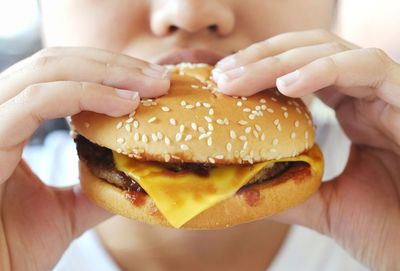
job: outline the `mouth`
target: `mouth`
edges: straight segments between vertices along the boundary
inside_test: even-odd
[[[173,64],[178,64],[183,62],[198,63],[205,63],[211,65],[215,65],[219,60],[223,58],[223,56],[212,51],[207,50],[203,49],[180,49],[182,50],[177,50],[170,53],[165,54],[165,55],[158,59],[157,64],[164,65]]]

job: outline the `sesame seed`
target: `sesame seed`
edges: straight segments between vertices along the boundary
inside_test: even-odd
[[[180,134],[181,133],[183,133],[185,129],[185,127],[182,123],[179,127]]]
[[[170,108],[165,106],[161,107],[162,111],[167,112],[171,111],[170,110]]]
[[[251,132],[252,128],[250,127],[246,127],[245,129],[245,133],[248,134]]]
[[[192,139],[192,135],[191,134],[188,134],[187,136],[186,134],[185,141],[190,141]]]
[[[239,107],[241,107],[243,105],[242,101],[239,101],[235,104]]]
[[[163,134],[161,132],[157,132],[157,136],[159,140],[162,140],[163,138]]]
[[[248,142],[246,141],[243,146],[243,150],[247,149],[248,145]]]
[[[266,103],[266,100],[263,98],[258,101],[261,103]]]
[[[271,97],[271,100],[275,102],[277,102],[277,99],[273,97]]]
[[[134,111],[130,113],[129,116],[130,118],[135,116],[136,112],[137,111]]]
[[[203,102],[203,106],[207,108],[210,108],[211,106],[209,103]]]
[[[267,108],[267,110],[266,108],[267,112],[272,113],[274,113],[274,110],[271,108]]]
[[[89,128],[90,126],[91,125],[87,122],[84,123],[85,128]]]
[[[139,141],[140,137],[139,133],[135,133],[133,139],[134,137],[134,141]]]
[[[116,152],[117,150],[117,153],[122,153],[122,149],[121,148],[117,148]]]
[[[223,125],[224,123],[225,122],[221,119],[217,119],[216,122],[218,124]]]
[[[243,135],[238,137],[240,138],[239,139],[242,141],[247,141],[247,137]]]
[[[131,130],[131,126],[129,124],[125,124],[125,128],[127,132],[130,132]]]
[[[232,151],[232,144],[231,143],[227,143],[226,146],[227,151],[230,152]]]
[[[139,127],[139,123],[136,119],[133,123],[134,128],[137,129]]]
[[[205,138],[207,138],[212,134],[204,133],[200,135],[198,139],[201,140]]]
[[[224,123],[227,125],[229,125],[229,120],[226,118],[224,118]]]
[[[209,115],[214,115],[214,110],[215,109],[211,108],[209,110]]]
[[[300,124],[298,120],[296,120],[294,124],[296,128],[298,128]]]
[[[128,123],[132,123],[134,119],[131,117],[129,118],[124,122]]]
[[[281,106],[281,108],[283,111],[287,111],[287,107],[283,106]]]
[[[248,123],[248,121],[242,120],[238,121],[238,124],[243,125],[247,125]]]
[[[275,119],[273,122],[276,127],[280,122],[279,119]]]
[[[182,138],[182,134],[181,133],[177,133],[175,137],[176,142],[179,142]]]
[[[249,119],[254,120],[255,119],[255,115],[254,114],[250,114],[248,117]]]
[[[153,117],[149,119],[148,122],[148,123],[152,123],[156,121],[158,119],[155,117]]]
[[[264,104],[262,105],[261,106],[261,110],[266,110],[267,108],[268,107]]]
[[[134,158],[134,154],[128,154],[129,159],[130,158]]]
[[[236,139],[237,136],[235,131],[234,130],[230,130],[230,136],[232,139]]]
[[[171,158],[172,157],[168,154],[165,154],[164,157],[165,162],[169,162]]]
[[[243,112],[251,112],[251,109],[249,108],[245,108],[244,107]]]
[[[262,133],[261,138],[262,142],[263,141],[267,138],[266,137],[265,133]]]
[[[247,99],[248,98],[243,96],[239,98],[243,99],[242,100],[246,101]]]
[[[309,138],[309,134],[308,131],[305,131],[305,139],[308,139]]]
[[[288,113],[286,110],[283,114],[286,119],[287,119],[289,114]]]
[[[217,159],[224,159],[224,156],[221,154],[217,155],[215,155],[214,158]]]
[[[200,88],[199,87],[198,85],[191,85],[191,88],[196,89]]]
[[[125,140],[124,138],[118,138],[117,141],[117,143],[122,144],[126,141]]]
[[[204,116],[205,120],[209,123],[213,122],[212,121],[212,119],[208,116]]]
[[[189,150],[189,148],[186,144],[182,144],[181,143],[180,148],[185,151]]]
[[[170,118],[169,120],[170,124],[175,126],[177,123],[175,119],[174,118]]]
[[[158,138],[156,134],[154,133],[151,134],[151,135],[153,142],[157,142],[158,140]]]
[[[122,122],[118,122],[116,126],[117,130],[118,129],[122,128],[123,124]]]
[[[203,128],[205,127],[200,126],[199,128],[198,126],[198,131],[201,133],[206,133],[205,129]]]
[[[278,131],[281,131],[281,125],[279,123],[276,127]]]
[[[215,159],[211,157],[208,158],[209,162],[210,162],[214,164],[215,164]]]
[[[185,107],[187,105],[186,101],[182,100],[181,103],[180,103],[182,107]]]
[[[279,141],[278,138],[274,138],[272,142],[273,145],[277,145]]]
[[[213,131],[214,129],[213,125],[211,124],[213,123],[209,123],[208,125],[208,129],[209,131]]]
[[[261,106],[259,105],[258,105],[254,108],[257,110],[261,110]]]
[[[193,105],[189,104],[184,107],[187,109],[192,109],[195,107]]]
[[[301,109],[298,107],[296,107],[296,111],[300,114],[302,113]]]
[[[143,143],[147,143],[148,141],[148,137],[144,134],[142,137],[142,141]]]
[[[260,132],[261,131],[261,127],[257,124],[255,124],[255,126],[256,130]]]
[[[191,127],[195,132],[197,129],[197,124],[195,123],[191,123]]]
[[[208,146],[212,146],[212,139],[210,136],[207,140],[207,144]]]
[[[258,140],[259,136],[259,133],[255,130],[253,130],[253,134]]]
[[[164,140],[165,144],[170,145],[170,141],[169,137],[165,136]]]
[[[296,137],[296,134],[297,133],[293,132],[291,134],[291,138],[293,141]]]

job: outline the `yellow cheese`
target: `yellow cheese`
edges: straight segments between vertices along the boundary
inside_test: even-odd
[[[177,173],[167,170],[154,162],[145,162],[132,159],[124,155],[113,152],[114,159],[117,169],[124,172],[129,176],[137,181],[140,185],[154,201],[157,207],[172,226],[178,228],[203,211],[232,196],[262,169],[269,164],[277,162],[294,161],[303,161],[311,165],[312,169],[321,173],[322,169],[322,156],[318,147],[315,144],[312,149],[305,153],[296,157],[277,160],[273,160],[249,165],[238,166],[234,165],[221,166],[210,169],[208,177],[203,177],[187,171],[177,172]]]

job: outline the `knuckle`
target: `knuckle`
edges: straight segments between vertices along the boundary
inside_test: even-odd
[[[391,60],[385,51],[379,48],[366,48],[367,52],[373,56],[378,62],[378,63],[384,67],[385,67],[389,66],[392,62]]]
[[[48,56],[57,55],[61,53],[62,49],[62,47],[46,47],[37,52],[34,56],[35,57],[39,57]]]
[[[335,41],[331,42],[330,42],[326,45],[334,51],[337,52],[345,51],[349,49],[343,44],[339,42]]]
[[[33,60],[32,65],[33,68],[38,69],[43,69],[47,67],[53,63],[56,57],[52,56],[44,55],[37,57]]]

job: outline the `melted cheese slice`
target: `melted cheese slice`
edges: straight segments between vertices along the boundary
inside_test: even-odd
[[[322,175],[322,155],[318,147],[315,144],[314,147],[307,152],[296,157],[262,162],[251,165],[230,165],[218,167],[211,169],[208,177],[203,177],[195,174],[189,171],[175,172],[167,170],[154,162],[145,162],[132,159],[124,155],[113,152],[116,168],[137,181],[140,185],[154,201],[157,207],[173,227],[178,228],[203,211],[232,196],[243,186],[247,183],[261,170],[267,166],[271,166],[275,162],[298,161],[304,161],[310,165],[314,173]]]

